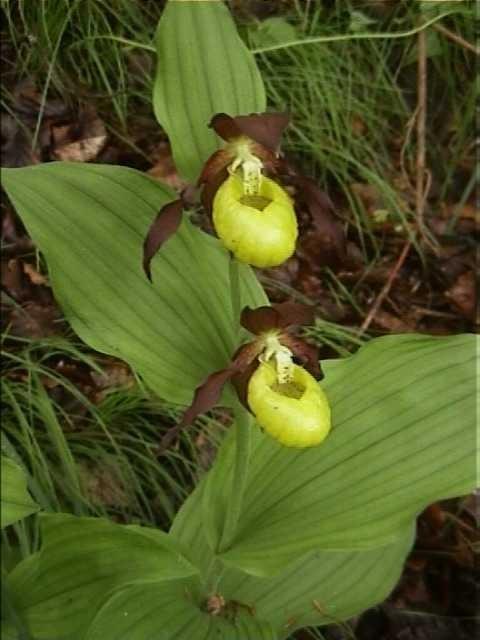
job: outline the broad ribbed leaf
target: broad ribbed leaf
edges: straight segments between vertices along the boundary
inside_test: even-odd
[[[475,488],[475,394],[476,355],[474,335],[447,338],[406,335],[386,337],[370,342],[351,358],[326,364],[325,389],[331,402],[333,431],[322,446],[302,451],[287,450],[263,436],[253,454],[239,532],[231,550],[225,554],[225,560],[253,572],[269,571],[311,549],[352,549],[367,548],[392,542],[427,504],[436,500],[466,493]]]
[[[96,617],[84,640],[87,640],[172,640],[245,640],[249,638],[257,640],[277,640],[277,636],[270,625],[262,620],[255,614],[240,606],[233,604],[214,616],[207,613],[202,609],[205,605],[204,599],[198,595],[200,585],[190,580],[146,585],[133,585],[114,595],[103,607]]]
[[[156,117],[169,136],[176,165],[182,176],[191,181],[197,181],[203,164],[219,145],[219,139],[207,125],[217,112],[225,112],[231,115],[238,115],[264,111],[266,105],[264,86],[253,56],[241,41],[229,11],[221,0],[215,0],[207,2],[170,0],[160,20],[156,35],[158,62],[153,95],[153,102]]]
[[[113,590],[137,582],[156,582],[189,576],[196,573],[196,569],[184,559],[171,537],[160,531],[133,526],[123,526],[97,518],[78,518],[68,515],[57,514],[41,516],[42,538],[43,542],[41,551],[17,566],[8,578],[8,586],[14,599],[15,608],[25,621],[36,639],[51,640],[64,637],[70,640],[81,639],[96,612]]]
[[[246,492],[238,532],[231,548],[222,557],[229,564],[259,575],[277,572],[312,549],[349,550],[376,547],[394,542],[426,505],[436,500],[469,492],[475,487],[475,355],[475,339],[472,335],[445,338],[405,335],[387,337],[372,341],[351,358],[323,363],[326,374],[323,384],[332,405],[333,430],[322,445],[308,450],[288,450],[255,429]],[[203,524],[212,547],[218,543],[228,504],[225,492],[232,463],[232,438],[228,438],[205,486],[203,504],[210,504],[211,522]],[[198,493],[191,499],[201,504]]]
[[[277,576],[264,579],[243,574],[238,571],[227,571],[218,588],[227,597],[254,604],[258,617],[269,621],[275,629],[279,639],[288,637],[294,629],[309,626],[318,626],[345,621],[384,600],[395,586],[402,572],[404,561],[413,541],[413,535],[410,531],[392,545],[362,552],[313,552]]]
[[[32,500],[28,492],[26,478],[21,468],[9,458],[1,456],[1,485],[0,500],[1,510],[0,519],[2,528],[20,520],[39,510],[39,506]]]
[[[275,629],[279,638],[287,638],[294,629],[310,625],[321,625],[341,622],[354,616],[385,599],[395,586],[402,571],[404,562],[412,544],[414,531],[411,527],[392,544],[370,550],[354,551],[313,551],[272,577],[257,577],[232,568],[225,568],[222,573],[216,590],[227,599],[239,601],[255,608],[258,617],[269,622]],[[203,575],[212,567],[213,553],[207,539],[208,532],[198,516],[201,504],[205,499],[205,482],[202,482],[181,508],[172,527],[171,535],[181,543],[191,561],[200,567]]]
[[[171,401],[186,404],[191,400],[195,387],[211,372],[224,366],[236,348],[228,279],[228,255],[216,240],[184,221],[178,233],[169,240],[152,263],[153,286],[142,271],[142,244],[149,225],[162,205],[173,197],[171,192],[139,172],[123,167],[70,163],[53,163],[31,167],[2,171],[2,182],[33,239],[46,257],[55,294],[73,328],[83,340],[95,349],[124,359],[143,376],[148,385],[159,395]],[[243,304],[265,304],[265,297],[250,269],[241,265]]]

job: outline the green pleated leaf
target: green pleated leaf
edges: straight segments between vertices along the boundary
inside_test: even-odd
[[[194,575],[197,571],[183,556],[171,537],[160,531],[133,526],[123,526],[98,518],[79,518],[63,514],[41,516],[42,550],[18,565],[8,577],[8,586],[14,600],[15,609],[25,622],[36,639],[52,640],[63,638],[83,640],[85,632],[98,609],[114,590],[136,582],[151,583]]]
[[[173,402],[190,403],[194,389],[209,373],[224,366],[236,348],[228,279],[228,255],[216,239],[202,232],[185,219],[178,233],[168,241],[152,262],[153,286],[142,272],[142,243],[151,222],[163,204],[172,199],[172,193],[166,188],[137,171],[122,167],[73,163],[50,164],[2,171],[2,182],[34,241],[46,257],[55,295],[73,328],[84,341],[95,349],[124,359],[143,376],[147,384],[159,395]],[[241,265],[243,305],[265,304],[265,296],[248,266]]]
[[[475,463],[476,431],[475,425],[476,367],[475,337],[470,335],[445,338],[405,335],[387,337],[372,341],[351,358],[324,363],[325,379],[322,383],[329,397],[332,409],[333,430],[321,446],[304,450],[289,450],[255,429],[245,497],[238,530],[231,548],[221,556],[228,564],[258,575],[274,573],[313,549],[354,550],[393,543],[426,505],[439,499],[467,493],[475,487]],[[215,506],[213,533],[225,519],[228,507],[225,492],[232,463],[232,438],[228,438],[204,488],[203,502]],[[219,538],[212,534],[213,543]]]
[[[394,543],[374,549],[361,551],[326,551],[314,550],[272,577],[257,577],[232,568],[223,568],[217,589],[227,600],[234,600],[254,608],[258,617],[269,622],[277,632],[279,638],[286,638],[297,628],[312,625],[324,625],[345,621],[384,600],[395,586],[402,572],[405,559],[410,550],[414,537],[414,527],[402,533]],[[205,497],[205,483],[203,482],[184,504],[178,514],[170,534],[181,543],[191,561],[200,567],[203,575],[210,569],[214,556],[207,540],[206,528],[198,516],[201,504]],[[302,525],[292,522],[292,528],[298,533]]]
[[[21,640],[21,638],[18,631],[17,631],[10,625],[6,623],[2,622],[0,630],[1,636],[3,640]]]
[[[217,615],[211,615],[202,610],[204,604],[197,594],[199,585],[190,580],[146,585],[133,585],[115,594],[102,608],[95,618],[84,640],[151,640],[164,638],[170,640],[243,640],[250,638],[257,640],[277,640],[277,636],[269,624],[259,619],[257,615],[240,606],[233,604]]]
[[[279,639],[288,637],[297,628],[339,623],[348,620],[385,599],[396,585],[402,572],[404,560],[412,545],[413,538],[412,531],[402,536],[395,544],[362,552],[314,552],[273,578],[264,579],[232,571],[226,573],[219,586],[226,597],[253,604],[258,616],[269,621],[275,629]]]
[[[1,524],[1,529],[38,511],[40,507],[33,501],[28,492],[26,478],[21,467],[5,456],[1,456],[1,487],[0,496],[1,512],[0,516]]]
[[[392,542],[427,504],[437,500],[470,492],[475,486],[476,429],[475,425],[476,365],[475,336],[443,338],[405,335],[387,337],[372,341],[351,358],[325,364],[325,388],[331,403],[333,431],[322,446],[302,451],[287,450],[264,437],[254,451],[239,532],[231,550],[225,554],[225,560],[253,572],[270,570],[312,548],[333,549],[367,548]]]
[[[153,104],[156,117],[169,136],[176,165],[182,176],[190,181],[194,181],[198,178],[203,164],[219,145],[219,139],[207,126],[214,114],[224,111],[232,116],[264,111],[266,103],[264,86],[253,56],[244,45],[237,32],[235,24],[228,9],[221,0],[215,0],[207,2],[170,0],[160,20],[156,35],[158,62],[153,95]]]

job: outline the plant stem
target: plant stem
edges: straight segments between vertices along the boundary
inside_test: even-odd
[[[233,541],[236,532],[238,528],[245,490],[248,472],[250,452],[251,418],[250,414],[238,402],[234,409],[235,419],[235,459],[229,497],[229,507],[227,513],[224,527],[218,550],[220,553],[228,549]]]
[[[358,33],[342,34],[327,36],[317,36],[298,39],[277,44],[269,45],[257,48],[251,49],[252,54],[267,53],[292,47],[312,44],[316,44],[366,39],[370,40],[379,39],[392,39],[409,37],[418,33],[430,26],[451,15],[459,12],[455,10],[437,16],[416,27],[406,31],[400,32],[372,32]]]
[[[249,465],[251,416],[238,401],[234,404],[235,454],[235,460],[231,480],[228,509],[222,534],[218,548],[219,553],[226,550],[233,541],[239,522]],[[240,328],[241,298],[239,263],[232,254],[230,258],[229,270],[232,312],[233,321],[235,332],[235,340],[237,340]]]
[[[231,297],[232,313],[233,322],[235,333],[235,340],[238,336],[241,306],[241,297],[240,280],[239,263],[231,253],[230,255],[229,272]]]
[[[213,556],[212,560],[209,565],[206,572],[205,583],[205,589],[207,594],[210,595],[217,593],[219,584],[223,574],[225,568],[223,564],[217,557],[218,556]]]

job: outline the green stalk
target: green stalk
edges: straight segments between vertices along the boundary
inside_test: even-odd
[[[253,54],[265,53],[285,49],[290,47],[307,45],[312,44],[321,44],[335,42],[358,40],[393,39],[410,37],[424,30],[430,26],[451,15],[461,11],[454,10],[434,17],[419,26],[403,32],[365,32],[359,33],[339,34],[327,36],[321,36],[307,37],[271,45],[250,49]]]
[[[232,311],[232,315],[235,332],[235,339],[237,339],[240,325],[241,301],[240,276],[239,264],[232,253],[230,255],[229,270],[230,286]]]
[[[224,528],[218,549],[218,552],[222,553],[230,547],[237,531],[241,513],[247,480],[250,454],[251,416],[238,402],[234,410],[235,420],[234,426],[235,432],[235,459],[229,496],[228,509]]]
[[[249,464],[250,446],[251,416],[240,403],[236,402],[234,409],[235,421],[233,427],[235,431],[235,459],[229,495],[228,511],[218,550],[222,552],[231,545],[238,527],[243,501]],[[233,320],[237,338],[238,337],[240,326],[241,300],[239,262],[231,255],[229,270]]]

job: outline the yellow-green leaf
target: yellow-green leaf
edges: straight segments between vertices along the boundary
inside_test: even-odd
[[[203,164],[218,146],[219,140],[208,125],[214,114],[224,111],[232,116],[264,111],[266,103],[264,86],[253,56],[239,37],[232,16],[222,0],[198,1],[169,0],[160,20],[155,38],[158,58],[153,97],[154,112],[159,122],[168,134],[177,168],[182,176],[192,182],[198,178]]]
[[[2,170],[2,182],[33,239],[46,258],[55,295],[73,328],[81,338],[93,348],[126,360],[156,393],[170,401],[185,404],[190,402],[195,388],[209,373],[224,366],[237,346],[231,307],[228,274],[229,256],[216,239],[202,232],[185,219],[178,233],[168,241],[152,262],[153,286],[142,271],[142,244],[150,223],[163,204],[173,197],[169,190],[141,173],[124,167],[73,163],[51,163],[26,168]],[[254,306],[265,303],[265,295],[249,267],[241,265],[242,303]]]
[[[39,510],[39,506],[31,499],[27,489],[27,483],[25,475],[22,469],[15,462],[3,455],[1,461],[1,529],[18,521]]]

